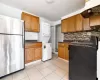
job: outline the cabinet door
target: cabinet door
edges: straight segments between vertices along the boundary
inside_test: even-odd
[[[70,32],[76,32],[75,25],[75,16],[71,16],[73,17],[68,18],[68,22],[67,31]]]
[[[23,12],[22,15],[22,20],[26,21],[25,22],[25,31],[31,31],[31,16],[30,15]]]
[[[69,20],[65,19],[61,21],[61,32],[66,33],[67,32],[68,22],[68,21]]]
[[[69,52],[68,47],[65,47],[65,59],[68,60],[69,60]]]
[[[62,28],[62,32],[66,33],[67,32],[75,32],[76,31],[75,28],[75,16],[72,16],[72,17],[62,20],[62,24],[61,22],[62,26],[61,25]]]
[[[59,46],[58,49],[58,57],[63,58],[64,60],[65,56],[65,51],[63,46]]]
[[[34,61],[34,48],[26,48],[25,51],[25,63],[28,63]]]
[[[35,48],[35,60],[40,60],[42,57],[42,48]]]
[[[40,17],[31,16],[31,30],[34,32],[39,32],[40,31],[39,18]]]
[[[82,18],[81,14],[77,14],[79,15],[76,15],[75,24],[76,31],[82,31],[83,29],[83,24],[82,26],[83,20],[83,16]]]
[[[91,16],[90,19],[90,26],[100,25],[100,16]]]
[[[83,30],[91,30],[89,20],[89,18],[84,18],[83,21]]]

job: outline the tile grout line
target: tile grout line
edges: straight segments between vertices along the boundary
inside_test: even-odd
[[[30,80],[28,73],[25,71],[25,73],[26,73],[29,80]],[[32,69],[34,67],[32,64]]]
[[[36,64],[34,67],[33,64],[31,68],[35,67],[36,69],[37,70],[38,70],[43,77],[42,80],[43,78],[46,79],[46,77],[54,72],[54,73],[60,77],[62,77],[55,73],[56,70],[51,70],[53,71],[49,74],[45,76],[44,76],[36,66]],[[59,68],[62,70],[65,70],[60,67],[56,65],[52,62],[50,62],[50,64]],[[30,80],[29,76],[28,75],[26,71],[25,72],[27,75],[27,76],[29,79]],[[49,65],[44,68],[42,69],[48,68],[49,70],[48,66],[49,68]],[[63,79],[63,78],[66,74],[65,75],[59,80]],[[56,61],[57,61],[57,57],[56,59],[53,60]],[[39,65],[44,63],[41,63],[37,65]]]
[[[58,66],[54,64],[52,64],[58,67],[59,68],[64,71],[64,69],[63,69]],[[54,73],[60,77],[62,77],[55,73],[56,70],[55,69]],[[65,72],[65,75],[59,80],[62,80],[66,74]],[[56,59],[55,58],[55,60],[56,60]]]
[[[53,71],[49,74],[45,76],[36,68],[43,76],[43,78],[45,78],[47,80],[46,77],[54,72],[56,70]],[[44,68],[42,69],[48,68],[48,66],[47,66]]]
[[[36,65],[35,67],[40,73],[43,77],[42,79],[45,78],[41,72],[36,68]]]

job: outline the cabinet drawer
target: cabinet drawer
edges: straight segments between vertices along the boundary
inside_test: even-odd
[[[64,43],[58,43],[58,46],[62,47],[60,46],[65,47],[63,46],[67,47],[68,47],[69,44],[67,43],[62,42]]]
[[[25,48],[33,48],[42,47],[42,43],[27,43],[26,45],[25,43]]]

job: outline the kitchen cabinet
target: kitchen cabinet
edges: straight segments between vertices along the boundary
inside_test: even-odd
[[[68,47],[65,46],[65,60],[69,60],[69,52]]]
[[[67,26],[68,28],[68,19],[65,19],[61,21],[61,32],[66,33],[68,29]]]
[[[74,17],[76,17],[75,20],[75,30],[78,31],[82,31],[83,29],[83,18],[81,14],[79,14]]]
[[[95,16],[93,16],[89,18],[83,18],[81,14],[78,14],[69,18],[67,18],[63,20],[62,19],[61,26],[62,24],[61,28],[63,33],[73,32],[82,31],[86,31],[91,30],[91,27],[89,26],[93,26],[98,24],[99,26],[100,24],[100,15],[99,17]]]
[[[39,25],[40,27],[39,22],[39,17],[32,16],[31,19],[31,28],[32,32],[39,32],[40,30],[40,29]]]
[[[32,32],[39,32],[40,30],[39,19],[40,18],[26,13],[22,12],[22,20],[26,21],[25,22],[25,31]]]
[[[100,15],[96,16],[91,16],[90,19],[90,26],[95,26],[100,25]]]
[[[42,57],[42,43],[26,43],[25,46],[25,63],[29,63],[36,60],[40,60]]]
[[[90,26],[90,22],[89,18],[83,18],[83,30],[87,31],[85,30],[91,30]]]
[[[34,54],[35,60],[38,60],[42,58],[42,53],[41,55],[42,51],[42,48],[35,48],[35,56]]]
[[[62,21],[61,25],[62,23],[61,29],[62,27],[62,31],[63,33],[70,32],[82,31],[83,29],[83,16],[82,18],[81,14],[79,14],[74,16],[73,16],[63,20]]]
[[[58,43],[58,57],[63,58],[61,59],[69,60],[69,56],[68,45],[67,43]]]
[[[75,28],[75,16],[72,16],[72,17],[65,19],[61,21],[61,29],[63,33],[70,32],[75,32],[76,31]]]
[[[26,21],[24,22],[25,30],[26,31],[31,31],[31,15],[25,14],[27,13],[22,13],[22,20]]]
[[[34,59],[35,61],[34,56],[33,52],[34,54],[34,48],[29,48],[25,49],[25,63],[28,63],[33,61]]]
[[[63,58],[64,60],[65,56],[65,53],[64,46],[59,46],[58,49],[58,57]]]

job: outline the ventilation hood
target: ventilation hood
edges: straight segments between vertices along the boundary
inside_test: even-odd
[[[100,15],[100,5],[98,6],[97,6],[93,8],[91,8],[81,13],[84,18],[90,18],[88,17],[93,16]]]
[[[93,8],[91,8],[81,13],[81,15],[85,18],[89,18],[93,16],[100,16],[100,5],[98,6],[97,6]],[[100,22],[98,25],[98,23],[95,25],[91,26],[91,29],[96,31],[100,31]]]

